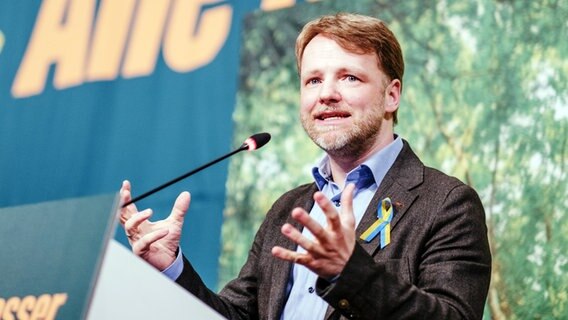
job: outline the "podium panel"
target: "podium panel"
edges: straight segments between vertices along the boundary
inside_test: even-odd
[[[116,228],[116,200],[114,195],[108,195],[58,201],[0,209],[0,319],[68,319],[72,320],[81,319],[97,320],[120,319],[224,319],[220,315],[112,239]]]
[[[171,319],[204,320],[220,320],[225,318],[220,315],[181,287],[163,275],[144,261],[133,254],[126,248],[113,239],[109,244],[99,277],[87,319],[91,320],[110,319]]]
[[[13,319],[41,318],[50,319],[80,319],[84,317],[92,291],[93,285],[100,267],[102,253],[114,232],[115,225],[114,212],[114,195],[57,201],[0,209],[0,296],[0,319]]]

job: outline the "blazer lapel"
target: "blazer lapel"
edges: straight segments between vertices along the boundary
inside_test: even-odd
[[[324,318],[326,320],[330,320],[337,319],[339,318],[339,314],[335,312],[336,310],[330,305],[329,304]]]
[[[274,302],[267,306],[269,309],[269,319],[279,320],[288,294],[286,290],[289,280],[291,270],[293,263],[275,258],[273,260],[273,271],[271,279],[273,283],[271,290],[271,296],[275,297]],[[303,208],[309,213],[314,204],[313,195],[317,190],[317,187],[313,183],[313,187],[295,203],[291,206],[289,211],[298,206]],[[282,247],[291,250],[296,250],[297,246],[295,243],[282,235],[279,235],[284,239],[277,244]],[[301,233],[303,226],[292,218],[290,214],[287,214],[286,222],[297,228]]]
[[[374,255],[378,248],[379,236],[375,237],[370,243],[359,239],[360,235],[372,225],[377,219],[377,210],[381,201],[387,197],[391,199],[394,209],[394,215],[391,224],[391,232],[395,230],[397,222],[401,220],[408,209],[419,195],[411,191],[412,189],[423,182],[423,178],[424,166],[411,149],[407,142],[403,140],[403,148],[393,165],[384,178],[382,182],[369,204],[356,230],[356,238],[359,243],[370,255]]]
[[[369,255],[373,256],[378,249],[379,237],[375,237],[371,242],[367,243],[358,237],[377,220],[377,209],[383,198],[390,197],[395,210],[394,216],[391,222],[391,232],[395,229],[397,222],[401,220],[408,209],[418,196],[410,190],[423,182],[424,165],[422,163],[411,149],[407,142],[403,139],[403,148],[381,183],[370,202],[359,224],[356,229],[356,239]],[[327,308],[324,320],[340,319],[339,315],[331,305]]]
[[[356,238],[359,243],[367,252],[371,257],[380,248],[379,244],[380,238],[379,236],[375,237],[370,243],[360,239],[361,234],[377,220],[377,210],[382,200],[387,197],[390,197],[394,208],[394,215],[391,224],[391,232],[394,232],[398,221],[402,219],[408,208],[416,198],[418,196],[410,192],[409,192],[396,183],[392,183],[386,190],[377,190],[362,219],[356,230]]]

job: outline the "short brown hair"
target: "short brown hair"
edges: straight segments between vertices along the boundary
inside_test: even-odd
[[[388,28],[384,22],[376,18],[357,14],[345,13],[339,13],[334,15],[327,15],[311,21],[306,24],[299,35],[296,41],[296,57],[298,72],[300,72],[301,64],[301,60],[306,46],[316,35],[321,34],[334,40],[344,49],[355,53],[366,54],[374,52],[378,56],[379,67],[391,80],[398,79],[401,83],[401,91],[403,82],[404,64],[402,51],[399,43],[392,31]],[[396,111],[393,116],[395,124],[397,121]]]

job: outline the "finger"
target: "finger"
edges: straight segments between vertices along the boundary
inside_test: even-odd
[[[311,255],[289,250],[278,246],[272,248],[271,252],[274,257],[287,261],[307,266],[309,264],[313,261],[313,257]]]
[[[329,199],[326,198],[324,194],[320,192],[316,192],[314,195],[314,199],[318,205],[322,210],[326,216],[328,223],[328,225],[331,230],[338,231],[341,227],[341,223],[338,212],[337,212],[336,208]]]
[[[272,248],[271,252],[274,257],[284,260],[293,262],[294,261],[293,252],[290,250],[277,246],[276,246]]]
[[[281,231],[285,236],[303,248],[308,252],[317,254],[321,256],[321,248],[314,242],[305,237],[301,232],[290,224],[287,223],[282,226]]]
[[[325,229],[307,213],[304,209],[300,208],[295,208],[291,214],[294,219],[300,223],[305,227],[313,234],[315,238],[319,239],[320,241],[324,241],[327,236]]]
[[[135,205],[133,203],[125,208],[122,207],[123,204],[131,200],[131,185],[128,180],[124,180],[121,187],[119,195],[120,195],[120,199],[119,203],[120,213],[119,217],[120,223],[124,225],[125,222],[134,214],[138,211]]]
[[[146,209],[134,215],[129,219],[128,219],[124,225],[125,232],[128,237],[132,237],[138,233],[138,227],[152,215],[152,210],[150,209]]]
[[[298,253],[297,252],[286,249],[279,246],[276,246],[272,248],[271,252],[273,256],[283,260],[294,262],[295,258],[295,257]]]
[[[176,199],[170,215],[168,218],[182,224],[186,213],[189,207],[190,202],[191,198],[189,192],[182,192]]]
[[[141,238],[133,244],[132,250],[137,256],[149,250],[150,246],[157,241],[165,237],[169,232],[168,228],[164,228],[152,232],[147,234]]]
[[[122,184],[122,189],[126,190],[131,191],[131,184],[129,180],[124,180]]]
[[[355,227],[355,219],[353,209],[353,197],[355,186],[352,182],[345,187],[345,188],[341,196],[341,202],[342,206],[341,211],[341,215],[340,213],[342,223],[349,227],[349,228],[354,229]]]
[[[122,204],[127,202],[131,200],[131,186],[129,181],[128,180],[124,180],[121,186],[120,193],[121,202],[121,206],[122,208]]]

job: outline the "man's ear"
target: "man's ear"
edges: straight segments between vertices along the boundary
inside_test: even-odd
[[[393,79],[385,89],[385,98],[384,102],[385,112],[394,113],[398,108],[400,102],[401,90],[401,82],[397,79]]]

